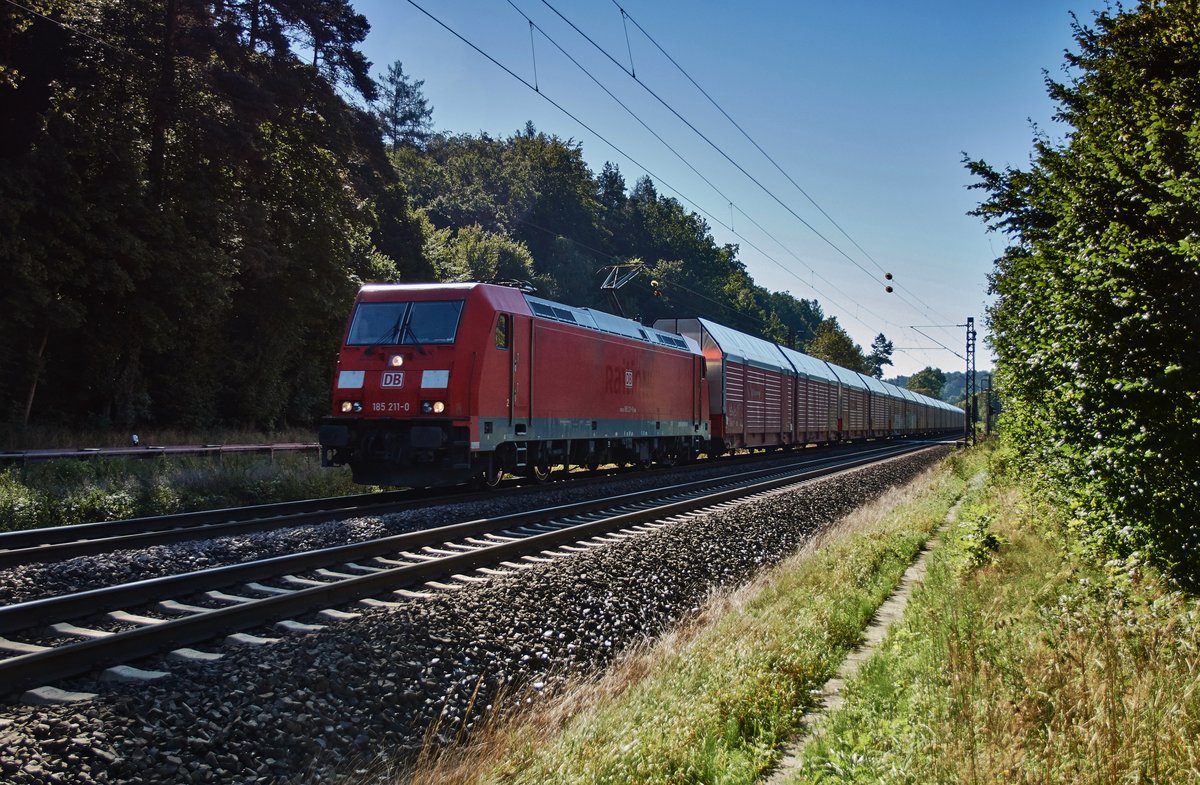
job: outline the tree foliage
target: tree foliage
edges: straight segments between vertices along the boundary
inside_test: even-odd
[[[422,150],[400,149],[391,157],[412,199],[445,239],[472,226],[489,235],[507,237],[527,250],[534,268],[528,277],[543,295],[576,304],[610,309],[599,288],[601,272],[608,266],[639,260],[646,271],[618,292],[624,312],[646,321],[669,316],[706,316],[800,349],[810,341],[823,315],[818,303],[758,287],[739,260],[737,246],[716,244],[706,222],[675,199],[661,196],[649,178],[641,178],[630,191],[617,165],[607,162],[598,175],[590,171],[576,142],[540,132],[528,125],[510,136],[434,134]],[[650,279],[660,283],[656,290],[649,286]],[[441,248],[439,239],[426,248]]]
[[[1072,510],[1076,527],[1106,551],[1169,564],[1181,580],[1198,581],[1200,490],[1200,361],[1194,347],[1200,321],[1200,65],[1200,19],[1192,2],[1143,0],[1136,9],[1099,12],[1093,26],[1074,25],[1077,52],[1067,54],[1069,79],[1048,82],[1049,93],[1058,105],[1057,118],[1070,128],[1062,142],[1036,138],[1030,169],[998,171],[980,160],[966,163],[988,196],[975,213],[1013,240],[996,264],[990,285],[997,299],[988,316],[997,360],[997,386],[1005,397],[1007,430],[1024,449],[1026,465]]]
[[[430,132],[431,111],[416,80],[395,61],[377,86],[359,49],[369,27],[347,0],[263,0],[211,3],[194,0],[30,0],[29,6],[0,3],[0,203],[0,394],[10,425],[31,419],[54,424],[269,427],[312,422],[327,408],[330,366],[354,291],[363,282],[518,279],[531,281],[544,296],[607,309],[599,284],[603,268],[639,259],[644,271],[619,293],[627,313],[646,321],[669,316],[705,316],[801,350],[815,339],[824,315],[819,303],[759,287],[740,259],[737,245],[716,243],[705,220],[643,178],[629,186],[616,164],[591,172],[579,143],[526,126],[507,137]]]
[[[432,109],[421,90],[425,80],[415,80],[404,73],[401,60],[390,64],[382,79],[380,97],[374,112],[385,138],[390,141],[394,152],[401,144],[419,148],[430,138],[432,129]]]
[[[5,132],[0,180],[0,397],[19,421],[29,403],[36,418],[122,426],[149,421],[194,427],[216,421],[265,426],[310,419],[327,398],[326,366],[357,281],[399,269],[378,249],[419,254],[423,239],[387,162],[375,121],[339,96],[338,88],[353,90],[366,101],[375,95],[366,60],[356,49],[369,28],[345,0],[314,3],[286,0],[210,4],[189,0],[53,1],[35,7],[65,28],[10,5],[4,8],[0,129]]]
[[[815,336],[805,350],[809,355],[861,373],[870,373],[867,360],[862,350],[838,323],[836,317],[831,317],[822,321],[817,328]]]
[[[911,391],[925,395],[935,399],[942,399],[943,391],[946,385],[946,375],[939,369],[928,366],[907,379],[906,388]]]
[[[894,344],[886,338],[884,334],[880,333],[873,340],[870,353],[865,357],[869,375],[881,380],[883,376],[883,368],[888,365],[892,365],[891,357],[894,350]]]

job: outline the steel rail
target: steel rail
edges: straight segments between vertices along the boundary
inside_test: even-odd
[[[494,499],[497,493],[519,492],[515,488],[463,494],[461,489],[447,493],[446,489],[418,489],[285,502],[147,517],[31,529],[0,533],[0,569],[27,564],[56,562],[80,556],[252,532],[354,516],[393,513],[415,508],[436,500],[449,499],[459,503]],[[605,481],[611,477],[606,471],[603,477],[589,476],[572,481],[585,484]]]
[[[126,458],[135,459],[173,457],[222,457],[226,455],[254,455],[293,452],[317,452],[321,447],[316,443],[280,443],[276,444],[215,444],[193,445],[146,445],[104,448],[90,447],[0,451],[0,463],[6,463],[75,459],[113,459]]]
[[[261,626],[273,619],[284,618],[364,598],[549,549],[636,524],[680,514],[796,484],[879,461],[881,457],[857,455],[831,460],[828,465],[649,508],[623,513],[416,564],[396,567],[328,584],[274,596],[93,639],[14,657],[0,662],[0,692],[12,692],[88,672],[245,629]],[[451,529],[457,528],[456,537],[479,527],[478,521],[409,534],[438,535],[437,541],[445,542]],[[911,445],[888,451],[890,459],[928,448],[929,444]],[[510,520],[500,531],[513,527]]]
[[[257,531],[355,516],[396,512],[422,505],[440,497],[411,491],[391,491],[381,493],[291,502],[162,516],[8,532],[0,534],[0,568],[35,563],[49,563],[79,556]]]
[[[33,600],[0,607],[0,634],[28,628],[52,617],[57,621],[66,621],[100,612],[100,608],[114,608],[144,604],[171,597],[211,590],[288,573],[311,570],[352,561],[562,518],[605,512],[624,505],[641,504],[671,497],[709,491],[714,481],[707,479],[585,501],[473,520],[353,543],[155,578],[64,595]],[[793,464],[750,470],[722,479],[722,484],[729,485],[775,474],[792,474],[798,466]],[[802,466],[829,460],[834,456],[823,455],[812,461],[796,462]],[[878,449],[864,454],[878,453]]]

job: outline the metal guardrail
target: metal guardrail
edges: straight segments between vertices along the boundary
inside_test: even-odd
[[[0,451],[0,463],[22,463],[73,458],[98,458],[102,459],[123,458],[187,457],[268,454],[273,458],[276,452],[290,452],[319,451],[319,444],[315,443],[284,443],[264,445],[240,444],[217,444],[158,446],[152,445],[109,448],[95,448],[91,447],[14,451]]]

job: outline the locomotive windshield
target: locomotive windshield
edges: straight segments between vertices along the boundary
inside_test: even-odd
[[[395,302],[361,302],[355,310],[346,345],[399,345],[450,344],[454,342],[463,305],[463,300],[447,301]]]

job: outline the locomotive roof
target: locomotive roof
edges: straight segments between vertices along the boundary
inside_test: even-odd
[[[532,296],[526,293],[525,298],[534,316],[577,325],[586,328],[663,346],[696,354],[700,353],[699,347],[694,342],[675,334],[654,328],[644,326],[635,321],[594,309],[574,307]]]

